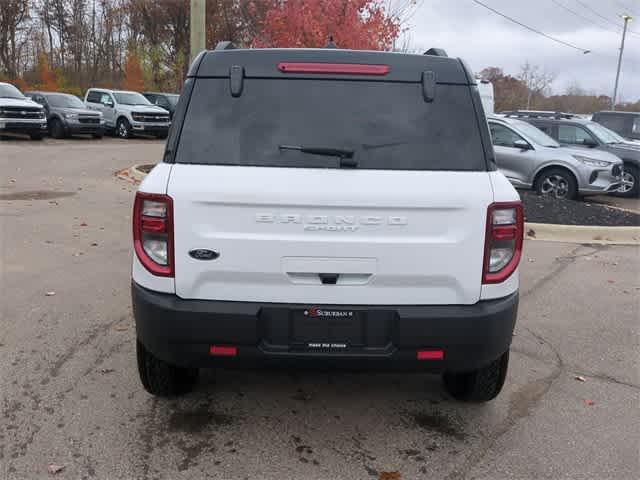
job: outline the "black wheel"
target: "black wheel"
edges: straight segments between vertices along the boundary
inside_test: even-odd
[[[637,198],[640,196],[639,173],[639,169],[633,165],[625,164],[623,168],[622,184],[615,194],[617,196],[627,198]]]
[[[33,133],[29,135],[32,140],[41,141],[43,138],[45,136],[41,133]]]
[[[198,374],[198,369],[181,367],[170,364],[158,358],[148,351],[141,342],[137,339],[137,362],[140,379],[142,384],[146,391],[153,395],[165,397],[181,395],[190,392],[194,387],[197,382]]]
[[[495,398],[500,392],[504,384],[508,367],[509,351],[507,351],[496,360],[484,367],[474,371],[458,373],[447,372],[443,375],[443,379],[446,390],[457,400],[472,402],[486,402]]]
[[[52,137],[57,139],[61,139],[66,137],[64,126],[60,120],[56,118],[55,118],[51,120],[50,131]]]
[[[571,172],[563,168],[552,168],[542,172],[537,178],[535,184],[535,188],[538,194],[552,196],[562,199],[577,199],[577,184],[575,178]]]
[[[131,126],[126,118],[121,118],[117,120],[116,129],[116,135],[120,138],[127,139],[131,137]]]

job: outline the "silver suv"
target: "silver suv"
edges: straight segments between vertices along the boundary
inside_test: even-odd
[[[531,188],[544,195],[552,195],[556,197],[574,199],[580,196],[606,193],[615,191],[620,187],[623,162],[619,157],[603,151],[578,149],[562,147],[553,139],[537,128],[521,120],[491,115],[488,119],[498,168],[516,188]]]

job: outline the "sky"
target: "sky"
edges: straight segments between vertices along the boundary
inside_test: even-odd
[[[561,95],[569,86],[577,84],[589,93],[612,95],[614,86],[619,49],[622,35],[614,24],[623,25],[621,16],[624,12],[634,17],[628,28],[638,33],[627,33],[618,93],[619,101],[640,101],[640,0],[480,0],[485,4],[506,15],[546,34],[591,52],[586,54],[543,37],[503,18],[470,0],[417,0],[417,7],[406,23],[412,49],[444,48],[450,56],[464,58],[476,73],[488,66],[499,67],[507,74],[516,75],[525,61],[555,74],[552,92]],[[559,3],[586,18],[586,20],[562,8]]]

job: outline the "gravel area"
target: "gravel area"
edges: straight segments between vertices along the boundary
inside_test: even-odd
[[[584,201],[561,200],[551,197],[540,196],[533,192],[520,192],[524,207],[525,221],[539,223],[575,225],[608,226],[640,226],[640,214],[589,202],[588,199]]]

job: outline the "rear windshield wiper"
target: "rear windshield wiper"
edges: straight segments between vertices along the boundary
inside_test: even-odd
[[[339,157],[340,159],[340,167],[347,168],[353,168],[357,167],[358,163],[353,157],[355,152],[351,150],[327,147],[313,147],[294,145],[279,145],[279,150],[295,150],[307,154],[330,156]]]

